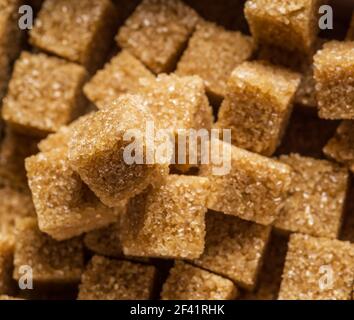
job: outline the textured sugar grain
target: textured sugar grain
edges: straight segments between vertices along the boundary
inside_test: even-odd
[[[17,280],[23,275],[22,266],[26,265],[32,267],[33,282],[39,284],[61,284],[78,283],[84,267],[84,261],[82,241],[78,238],[59,242],[54,240],[47,235],[41,232],[38,228],[36,219],[32,218],[25,218],[17,221],[16,226],[16,233],[17,231],[14,258],[14,267],[13,278]]]
[[[283,300],[350,300],[353,287],[354,273],[354,245],[347,242],[322,238],[315,238],[307,235],[293,234],[290,238],[282,280],[278,299]]]
[[[332,162],[305,157],[296,154],[292,154],[288,156],[281,156],[279,160],[292,168],[292,181],[288,196],[282,209],[274,225],[281,230],[287,232],[297,232],[311,235],[319,237],[333,238],[337,238],[339,234],[343,219],[345,199],[347,194],[349,179],[349,175],[347,170]]]
[[[230,153],[230,163],[229,170],[225,174],[219,175],[213,174],[213,167],[211,164],[207,165],[202,165],[200,175],[208,177],[210,182],[210,190],[207,203],[208,209],[236,216],[242,219],[255,222],[264,225],[269,225],[273,223],[277,217],[290,187],[291,179],[291,171],[290,167],[277,161],[255,154],[220,141],[212,142],[210,149],[212,154],[218,154],[226,159]]]
[[[169,276],[164,284],[161,296],[162,300],[232,300],[236,298],[238,294],[238,291],[235,285],[231,281],[227,279],[181,261],[176,261],[174,266],[170,271]]]
[[[117,10],[110,0],[82,0],[78,1],[62,0],[46,0],[43,5],[35,21],[35,25],[30,32],[30,40],[31,44],[40,49],[84,66],[92,71],[101,65],[105,58],[112,44],[117,22]]]
[[[153,188],[151,187],[141,194],[130,200],[128,207],[127,214],[123,216],[122,241],[124,254],[128,256],[169,258],[194,259],[199,257],[204,252],[205,222],[206,202],[208,195],[208,190],[209,184],[207,178],[188,176],[168,175],[160,186]]]
[[[206,222],[206,239],[205,250],[203,254],[199,259],[193,260],[193,264],[230,279],[240,286],[249,289],[254,289],[262,263],[269,238],[271,228],[242,220],[236,217],[229,216],[216,212],[208,212]]]
[[[70,166],[67,158],[67,154],[66,150],[60,149],[53,149],[52,151],[38,154],[26,159],[26,165],[28,180],[37,214],[39,227],[42,232],[45,232],[58,240],[68,239],[81,234],[107,225],[116,221],[117,217],[122,209],[120,207],[112,209],[102,204],[83,182],[80,177]]]
[[[228,78],[235,67],[251,57],[253,50],[253,44],[250,37],[242,35],[240,32],[228,31],[218,25],[211,23],[203,22],[197,26],[196,30],[189,41],[188,46],[178,64],[176,73],[179,75],[199,75],[204,81],[206,88],[208,94],[212,100],[220,102],[225,95],[226,91]]]
[[[124,149],[132,142],[125,139],[126,133],[131,130],[143,132],[148,121],[153,123],[154,119],[148,108],[147,102],[143,97],[135,95],[124,95],[105,108],[91,115],[82,123],[74,128],[69,144],[69,158],[70,166],[78,172],[82,179],[105,205],[113,207],[119,205],[122,201],[139,193],[151,184],[160,180],[162,176],[168,174],[168,163],[159,164],[158,161],[152,161],[152,164],[146,164],[146,153],[152,147],[147,145],[144,132],[141,138],[135,136],[136,140],[136,150],[135,158],[140,157],[143,163],[127,163]]]
[[[324,119],[334,120],[337,119],[354,119],[354,111],[352,107],[354,102],[354,42],[350,41],[346,42],[332,41],[326,43],[323,48],[317,52],[314,58],[314,75],[316,83],[316,97],[318,102],[319,112],[319,116]]]
[[[138,91],[142,84],[149,80],[153,80],[154,76],[142,63],[127,51],[123,50],[119,54],[112,58],[110,62],[106,64],[104,68],[96,73],[94,77],[85,85],[84,90],[87,97],[100,109],[106,105],[108,105],[122,94],[129,93],[134,93]]]
[[[84,68],[80,66],[55,57],[50,57],[44,54],[32,54],[24,51],[16,62],[14,70],[9,86],[8,92],[3,102],[2,116],[7,122],[17,130],[32,135],[44,136],[49,133],[57,131],[60,127],[72,121],[84,111],[85,107],[85,100],[81,91],[84,81],[86,80],[87,74]],[[31,82],[31,86],[27,85]]]
[[[294,97],[298,86],[300,82],[300,75],[283,68],[271,65],[265,62],[256,61],[252,62],[246,62],[235,68],[229,80],[226,96],[220,108],[218,116],[217,127],[222,128],[232,128],[232,143],[239,147],[268,156],[272,155],[280,143],[289,119],[292,109]]]
[[[129,262],[110,259],[96,255],[91,260],[82,276],[78,298],[80,300],[147,300],[151,298],[156,272],[156,268],[152,266]]]
[[[173,71],[180,55],[186,45],[189,38],[193,32],[199,18],[195,11],[179,0],[143,0],[134,12],[120,29],[116,39],[120,47],[128,50],[141,61],[151,70],[157,74],[160,73]]]

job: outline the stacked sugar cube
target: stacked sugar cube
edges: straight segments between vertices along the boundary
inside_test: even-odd
[[[33,29],[26,33],[17,29],[18,0],[0,0],[0,83],[1,113],[5,128],[0,150],[0,299],[197,299],[351,299],[354,281],[354,189],[351,178],[354,168],[354,63],[353,22],[343,41],[324,40],[318,37],[317,12],[323,0],[272,1],[268,0],[220,1],[221,5],[197,1],[161,0],[128,1],[124,0],[46,0],[33,3],[38,10]],[[204,162],[197,151],[196,162],[173,163],[182,156],[176,138],[186,138],[184,131],[191,130],[232,129],[229,143],[220,137],[208,144],[211,155],[225,151],[230,161],[229,170],[215,175],[213,164]],[[169,158],[140,163],[127,161],[126,152],[132,144],[126,133],[138,130],[145,134],[149,123],[169,131],[172,143],[166,145]],[[143,134],[135,143],[133,158],[149,159],[151,141]],[[35,290],[18,287],[29,268]]]

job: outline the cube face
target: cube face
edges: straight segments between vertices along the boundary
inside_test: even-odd
[[[71,169],[67,159],[67,153],[60,149],[56,149],[50,152],[41,153],[26,160],[26,164],[27,174],[32,195],[38,218],[39,228],[53,237],[58,240],[68,239],[88,231],[102,227],[116,221],[120,208],[112,209],[105,207],[82,181],[78,174]]]
[[[147,100],[149,104],[149,108],[155,117],[159,128],[170,129],[176,133],[180,129],[205,129],[209,130],[212,126],[213,120],[212,110],[207,98],[203,81],[199,76],[186,76],[180,77],[173,74],[169,75],[162,74],[158,76],[155,81],[146,82],[139,91]]]
[[[120,29],[116,39],[120,47],[127,49],[147,66],[151,70],[156,73],[168,72],[173,71],[178,58],[194,29],[199,18],[195,11],[187,6],[181,0],[144,0],[127,20],[124,26]]]
[[[349,168],[354,173],[354,122],[350,121],[343,121],[338,128],[333,138],[331,138],[323,150],[326,155],[330,158],[344,165]]]
[[[312,158],[302,157],[296,154],[288,156],[281,156],[279,160],[292,167],[292,183],[289,192],[289,196],[286,198],[285,203],[274,225],[281,230],[289,232],[298,232],[320,237],[333,238],[338,237],[343,218],[345,200],[348,188],[348,184],[349,175],[347,170],[342,168],[334,163],[324,160],[317,160]]]
[[[257,44],[262,45],[276,46],[287,50],[307,53],[311,52],[318,30],[318,10],[322,0],[294,0],[285,2],[281,0],[248,0],[245,5],[245,14],[247,19],[253,36]]]
[[[37,144],[39,139],[29,137],[15,132],[7,126],[5,129],[5,136],[0,146],[0,187],[8,187],[26,192],[28,192],[28,185],[24,163],[25,158],[30,156],[38,152]]]
[[[13,245],[10,240],[9,242],[6,238],[0,237],[0,294],[11,294],[14,288],[12,281],[12,273],[11,275],[13,264]]]
[[[205,225],[206,199],[207,200],[209,184],[207,179],[200,177],[169,175],[161,186],[149,189],[131,200],[128,206],[127,214],[123,216],[122,241],[124,254],[129,256],[144,257],[177,258],[182,258],[194,259],[199,257],[202,253],[204,249]]]
[[[74,283],[79,282],[84,265],[83,248],[81,240],[77,238],[60,242],[54,240],[47,235],[39,231],[36,219],[30,218],[25,218],[16,222],[17,235],[15,247],[14,262],[14,271],[13,276],[17,281],[21,276],[21,266],[25,265],[31,267],[33,271],[33,279],[34,283],[42,284],[65,283]]]
[[[354,42],[349,41],[345,42],[332,41],[325,44],[323,49],[318,51],[314,57],[314,73],[316,84],[316,93],[319,109],[319,117],[326,119],[354,119],[354,111],[352,107],[354,100],[354,53]]]
[[[273,66],[264,62],[245,62],[239,66],[233,71],[228,83],[227,93],[219,111],[218,120],[216,125],[220,128],[232,128],[232,143],[239,147],[264,155],[269,156],[273,154],[280,142],[292,110],[292,102],[298,86],[300,82],[300,76],[296,73],[287,70],[280,67]]]
[[[15,223],[16,219],[26,217],[36,217],[36,213],[33,204],[32,199],[30,195],[16,190],[8,187],[0,188],[0,196],[1,200],[0,209],[0,235],[3,235],[10,240],[15,241]]]
[[[99,256],[94,256],[90,262],[82,277],[81,283],[79,289],[79,294],[78,299],[83,300],[147,300],[151,298],[152,290],[154,285],[154,281],[156,273],[155,267],[126,261],[113,260]]]
[[[69,163],[79,173],[81,178],[100,199],[106,205],[112,207],[119,205],[123,201],[141,192],[152,183],[168,173],[168,164],[146,164],[145,158],[147,147],[145,134],[140,131],[145,129],[148,121],[154,120],[143,97],[136,95],[124,95],[109,106],[89,116],[86,121],[74,128],[69,145]],[[127,156],[127,148],[131,147],[131,136],[128,141],[125,136],[131,133],[135,139],[135,159],[126,159],[129,157],[133,158],[132,153]],[[140,164],[136,157],[141,157],[144,162]],[[140,132],[143,137],[139,136]]]
[[[235,299],[238,294],[238,291],[235,285],[231,281],[227,279],[181,261],[176,261],[174,267],[170,270],[170,274],[163,287],[161,298],[164,300],[230,300]]]
[[[154,76],[143,64],[127,51],[123,50],[108,63],[105,65],[104,69],[98,71],[92,79],[85,85],[84,90],[87,97],[100,109],[109,104],[123,94],[128,93],[133,93],[139,90],[143,83],[149,80],[153,80]]]
[[[213,212],[207,213],[206,227],[207,225],[205,251],[199,259],[193,260],[193,264],[220,275],[229,278],[240,286],[249,289],[253,289],[256,284],[256,280],[265,254],[265,250],[269,239],[271,228],[238,219],[237,217],[228,216],[221,213]]]
[[[243,35],[241,33],[228,31],[212,23],[205,22],[198,25],[193,35],[189,41],[188,46],[178,64],[176,73],[179,75],[198,75],[203,79],[208,93],[212,100],[221,101],[225,95],[227,88],[227,82],[230,75],[234,68],[241,63],[250,58],[253,50],[253,46],[251,38]]]
[[[92,72],[103,60],[107,54],[115,31],[116,19],[117,14],[116,9],[109,0],[83,0],[79,1],[61,0],[46,0],[43,4],[41,9],[36,19],[34,28],[30,31],[30,40],[31,44],[45,51],[83,65]]]
[[[283,300],[350,300],[352,291],[354,258],[354,246],[348,242],[343,242],[336,240],[332,240],[321,238],[314,238],[306,235],[294,234],[290,238],[279,296],[278,299]]]
[[[27,133],[41,136],[56,131],[62,126],[72,121],[83,112],[85,105],[85,101],[81,92],[82,87],[87,75],[83,67],[65,61],[58,58],[52,57],[42,54],[32,54],[24,52],[16,63],[14,72],[9,85],[8,95],[4,98],[4,103],[2,113],[4,119],[12,126],[18,130]],[[28,87],[28,83],[34,84]]]
[[[290,167],[277,161],[231,146],[231,169],[229,173],[224,175],[213,175],[211,166],[207,165],[202,165],[200,175],[208,177],[210,184],[210,191],[207,203],[208,209],[236,216],[242,219],[255,222],[264,225],[269,225],[273,223],[277,217],[281,208],[283,200],[287,195],[291,181],[291,171]],[[220,151],[219,147],[226,143],[220,141],[212,146],[211,152],[216,153]]]

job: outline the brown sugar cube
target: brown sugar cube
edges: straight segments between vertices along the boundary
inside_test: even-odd
[[[95,70],[104,60],[112,44],[115,31],[116,33],[117,14],[115,6],[108,0],[82,0],[78,1],[62,0],[46,0],[43,4],[41,9],[35,21],[34,27],[30,32],[30,40],[31,44],[40,49],[84,66],[91,71]]]
[[[243,292],[240,298],[242,300],[275,300],[277,299],[281,282],[281,278],[284,266],[287,251],[288,237],[284,237],[284,236],[273,233],[268,246],[268,249],[265,255],[263,264],[262,268],[259,273],[258,278],[257,285],[254,291]]]
[[[307,235],[293,234],[290,238],[282,280],[278,299],[283,300],[350,300],[351,296],[354,277],[354,245],[347,242],[322,238],[315,238]]]
[[[55,57],[50,57],[44,54],[33,54],[24,52],[16,63],[7,95],[4,99],[2,114],[4,120],[19,131],[35,135],[43,136],[51,132],[55,132],[62,126],[72,121],[84,111],[85,104],[85,100],[81,91],[84,81],[86,80],[87,74],[84,68],[80,66]]]
[[[38,152],[37,144],[39,140],[16,132],[6,126],[5,131],[5,135],[0,146],[0,187],[10,187],[19,190],[28,191],[28,186],[24,162],[25,158]]]
[[[54,240],[47,235],[41,232],[38,228],[36,219],[32,218],[25,218],[16,221],[16,238],[14,258],[14,270],[13,277],[16,281],[23,275],[22,266],[30,266],[32,269],[33,282],[39,284],[66,284],[79,282],[84,266],[83,248],[81,239],[77,238],[59,242]]]
[[[202,256],[198,259],[193,261],[194,264],[202,268],[221,275],[230,279],[240,286],[249,289],[253,289],[256,284],[257,276],[261,267],[269,237],[271,228],[242,220],[238,218],[215,212],[208,212],[206,222],[206,239],[205,250]]]
[[[198,27],[189,41],[188,46],[178,64],[176,73],[179,75],[198,75],[203,79],[208,93],[213,101],[221,101],[225,95],[226,91],[228,78],[235,67],[246,60],[252,55],[253,45],[251,37],[245,36],[238,32],[232,31],[228,31],[218,25],[211,23],[202,23],[196,26]]]
[[[105,65],[104,69],[98,71],[95,75],[84,87],[84,91],[87,97],[99,108],[101,108],[110,103],[124,93],[133,93],[137,91],[145,81],[154,79],[154,75],[138,60],[126,50],[124,50],[110,60],[110,62]]]
[[[105,205],[113,207],[120,204],[122,200],[132,197],[142,191],[152,183],[157,182],[164,175],[168,174],[168,164],[161,164],[154,160],[151,164],[146,164],[147,150],[152,148],[147,145],[148,141],[143,137],[137,137],[136,130],[145,130],[148,121],[153,123],[154,119],[150,112],[146,100],[140,95],[124,95],[107,107],[91,115],[82,124],[75,127],[69,145],[69,156],[70,164],[80,175],[82,179]],[[128,141],[126,136],[129,132],[133,133],[136,153],[134,159],[128,159],[125,149],[131,147],[131,136]],[[139,163],[139,156],[141,159],[143,163]]]
[[[212,142],[210,149],[211,154],[219,154],[222,147],[225,152],[222,156],[226,158],[229,149],[230,157],[230,161],[229,170],[224,172],[225,174],[221,175],[213,174],[213,165],[202,165],[200,175],[208,177],[210,182],[210,191],[208,196],[207,207],[212,210],[236,216],[242,219],[252,221],[264,225],[269,225],[273,223],[277,217],[282,206],[282,202],[287,195],[291,181],[291,171],[290,167],[277,161],[240,149],[225,142],[219,141]]]
[[[220,108],[218,116],[217,127],[222,128],[232,128],[232,143],[239,147],[268,156],[272,155],[280,143],[292,110],[292,103],[298,86],[300,82],[300,75],[282,68],[263,62],[246,62],[235,68],[229,80],[226,96]]]
[[[354,41],[354,11],[353,13],[350,26],[347,34],[346,40],[350,41]]]
[[[336,121],[329,121],[321,119],[317,116],[317,111],[315,112],[310,111],[309,108],[303,108],[299,107],[295,108],[290,119],[289,124],[282,140],[281,144],[276,151],[276,155],[281,155],[295,153],[305,156],[319,159],[323,159],[323,147],[327,144],[329,139],[334,135],[339,123]]]
[[[208,190],[209,184],[206,178],[190,176],[169,175],[165,179],[164,183],[157,187],[148,189],[141,194],[130,200],[128,205],[127,214],[123,215],[122,241],[124,254],[128,256],[170,258],[193,259],[197,258],[203,253],[204,247],[206,202],[208,195]]]
[[[326,43],[323,49],[318,51],[314,57],[314,75],[316,83],[316,97],[318,102],[319,112],[319,116],[324,119],[354,119],[354,111],[353,107],[354,101],[354,42],[349,41],[347,42],[332,41]]]
[[[281,156],[279,160],[292,168],[292,181],[288,196],[285,200],[284,205],[274,225],[277,228],[286,232],[297,232],[314,236],[330,238],[337,238],[340,230],[343,218],[345,200],[348,188],[349,176],[348,171],[334,163],[324,160],[319,160],[301,156],[297,154],[292,154],[288,156]]]
[[[23,0],[0,0],[0,71],[0,106],[1,104],[1,100],[5,93],[7,85],[11,75],[11,66],[12,62],[16,59],[20,52],[23,36],[26,33],[18,27],[19,15],[19,7],[23,4]]]
[[[120,29],[116,39],[120,47],[128,50],[156,74],[160,73],[173,71],[174,67],[190,36],[194,30],[199,18],[195,11],[179,0],[143,0],[134,12]]]
[[[1,198],[0,207],[0,236],[2,235],[6,236],[10,240],[15,241],[15,222],[17,218],[26,217],[35,217],[36,215],[35,209],[30,194],[19,191],[8,187],[0,188],[0,200]]]
[[[354,122],[347,120],[341,123],[338,128],[333,138],[331,138],[323,150],[326,156],[346,166],[354,173]]]
[[[174,266],[170,271],[169,276],[163,286],[163,290],[161,294],[162,300],[232,300],[236,298],[238,294],[238,290],[234,284],[229,280],[218,275],[209,272],[181,261],[176,261]]]
[[[127,261],[122,261],[110,259],[100,256],[94,256],[88,265],[82,276],[78,298],[80,300],[147,300],[151,298],[156,272],[156,267]]]
[[[26,159],[26,164],[27,174],[31,191],[38,218],[38,224],[41,231],[47,233],[57,240],[61,240],[68,239],[94,229],[109,225],[110,223],[115,222],[122,209],[121,207],[111,209],[102,204],[94,194],[88,188],[82,181],[80,177],[70,166],[67,157],[67,152],[62,149],[55,149],[49,152],[41,153]]]
[[[14,288],[12,281],[13,258],[13,245],[12,241],[8,241],[6,237],[2,237],[0,236],[0,294],[11,294]]]
[[[245,5],[245,14],[251,30],[252,35],[258,45],[266,45],[279,47],[291,51],[296,51],[306,53],[311,52],[318,32],[318,10],[323,1],[321,0],[293,0],[289,1],[275,0],[248,0]]]
[[[169,75],[163,74],[158,76],[155,80],[146,82],[141,88],[139,92],[145,96],[149,104],[149,108],[158,122],[158,127],[166,129],[172,129],[176,134],[178,130],[185,129],[211,129],[213,121],[212,109],[206,96],[204,84],[201,78],[197,76],[178,76],[174,74]]]

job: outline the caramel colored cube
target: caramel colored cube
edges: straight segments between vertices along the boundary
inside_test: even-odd
[[[85,100],[81,91],[83,84],[86,79],[87,74],[84,68],[80,66],[55,57],[50,57],[44,54],[33,54],[24,52],[16,63],[9,87],[7,95],[4,99],[2,114],[5,121],[18,130],[30,134],[42,136],[58,130],[61,126],[69,123],[82,113],[85,107]]]
[[[157,187],[153,188],[151,187],[143,193],[130,200],[128,207],[127,214],[123,216],[122,241],[124,254],[129,256],[192,259],[198,258],[203,253],[204,247],[206,202],[208,195],[208,190],[209,184],[207,179],[199,177],[171,175],[166,177],[164,183]]]
[[[36,219],[30,218],[25,218],[17,221],[16,226],[17,234],[15,246],[14,261],[14,269],[13,278],[17,280],[23,275],[22,266],[28,266],[32,268],[33,282],[39,284],[67,284],[79,282],[84,266],[84,261],[82,241],[77,238],[59,242],[54,240],[47,235],[41,232],[38,228]]]
[[[8,127],[5,127],[5,135],[0,146],[0,187],[8,187],[19,190],[28,191],[28,185],[24,163],[24,159],[38,152],[37,144],[39,140],[22,134],[17,133]]]
[[[241,148],[268,156],[272,155],[280,143],[292,110],[292,103],[298,86],[300,82],[300,75],[280,67],[274,66],[264,62],[254,61],[256,62],[246,62],[236,67],[229,79],[227,93],[219,111],[217,127],[222,128],[232,128],[232,143]]]
[[[67,151],[60,149],[55,149],[52,151],[38,154],[26,159],[26,166],[30,189],[31,189],[34,203],[38,217],[38,223],[41,231],[47,233],[57,240],[61,240],[68,239],[86,232],[108,225],[116,220],[121,208],[110,209],[101,203],[82,181],[80,177],[70,166],[67,157]]]
[[[227,279],[181,261],[176,261],[174,266],[170,271],[169,276],[164,284],[161,296],[162,300],[232,300],[236,298],[238,294],[238,291],[235,285],[231,281]]]
[[[105,65],[104,69],[98,71],[92,79],[85,85],[84,90],[87,97],[99,108],[103,107],[110,104],[114,100],[124,93],[135,93],[142,85],[142,84],[148,80],[153,80],[154,76],[143,64],[127,51],[123,50],[108,63]]]
[[[2,235],[6,236],[10,240],[15,240],[15,223],[16,219],[26,217],[36,217],[36,212],[32,200],[31,196],[27,193],[22,192],[12,189],[8,187],[0,188],[0,200],[1,198],[0,207],[0,236]]]
[[[13,259],[13,245],[11,241],[8,241],[6,237],[1,237],[1,234],[0,236],[0,295],[3,294],[8,294],[12,293],[13,289],[12,277]]]
[[[274,225],[281,230],[287,232],[298,232],[314,236],[330,238],[337,238],[340,230],[343,218],[345,198],[347,193],[349,176],[348,171],[332,162],[305,157],[295,154],[288,156],[281,156],[279,160],[292,168],[292,181],[288,196],[285,200],[284,205]]]
[[[331,138],[323,150],[326,155],[330,158],[346,166],[354,173],[354,122],[347,120],[341,123],[336,132],[333,138]]]
[[[157,74],[160,73],[173,71],[178,59],[195,28],[199,18],[195,11],[179,0],[143,0],[143,1],[120,29],[116,39],[120,47],[128,50],[141,61],[151,70]]]
[[[43,4],[35,22],[34,28],[30,31],[30,40],[31,44],[40,49],[84,66],[91,71],[95,70],[104,60],[112,44],[113,37],[116,31],[117,15],[116,9],[110,0],[82,0],[78,1],[64,0],[46,0]]]
[[[317,52],[314,58],[314,75],[316,83],[316,96],[318,103],[320,117],[326,119],[354,119],[354,111],[353,107],[354,101],[354,42],[346,42],[332,41],[326,43],[323,48]]]
[[[260,270],[269,238],[271,227],[263,226],[234,217],[215,212],[208,212],[206,222],[206,239],[205,250],[202,256],[198,260],[193,260],[193,264],[232,280],[240,286],[251,290],[255,287],[258,274]]]
[[[193,35],[189,41],[188,46],[178,64],[176,73],[179,75],[198,75],[203,79],[209,96],[215,101],[221,101],[225,95],[227,87],[227,82],[234,68],[241,63],[250,58],[253,50],[253,46],[251,38],[243,35],[239,32],[232,31],[228,31],[223,28],[212,23],[200,23],[197,27]]]
[[[184,76],[180,77],[174,74],[169,75],[163,74],[157,77],[156,80],[146,82],[139,92],[145,96],[149,104],[149,108],[155,117],[159,128],[168,129],[172,130],[176,135],[178,130],[185,129],[211,129],[213,121],[212,109],[209,104],[208,99],[205,93],[205,87],[201,78],[197,76]]]
[[[282,280],[281,286],[278,299],[283,300],[350,300],[353,287],[354,273],[354,245],[347,242],[322,238],[315,238],[307,235],[293,234],[290,238]]]
[[[207,206],[209,209],[238,217],[242,219],[255,222],[264,225],[269,225],[273,223],[277,217],[282,206],[283,201],[287,195],[291,181],[291,171],[290,167],[277,161],[240,149],[225,142],[219,141],[215,141],[210,145],[211,154],[219,154],[222,147],[225,152],[222,157],[227,157],[228,149],[230,152],[230,169],[222,175],[213,174],[213,165],[202,165],[200,175],[208,177],[210,182],[210,192],[208,197]]]
[[[147,300],[151,298],[156,272],[156,268],[152,266],[129,262],[110,259],[100,256],[94,256],[88,265],[82,276],[81,283],[79,287],[79,292],[78,299],[83,300]]]
[[[151,148],[144,136],[147,123],[154,121],[146,102],[140,95],[124,95],[105,108],[89,116],[86,120],[74,128],[69,145],[69,154],[70,166],[78,172],[82,179],[105,205],[113,207],[119,205],[123,201],[141,192],[151,184],[160,180],[162,176],[168,174],[168,163],[162,164],[152,160],[150,165],[146,163],[147,153]],[[132,133],[134,140],[135,154],[126,152],[131,147],[131,137],[126,136]]]
[[[349,41],[354,41],[354,11],[353,13],[350,26],[347,34],[347,38],[345,38]]]
[[[263,264],[262,268],[259,272],[258,278],[257,285],[254,291],[243,292],[240,299],[245,300],[275,300],[277,299],[281,282],[281,278],[285,262],[286,253],[287,253],[288,238],[278,234],[273,233],[271,237],[270,242],[268,245],[268,249],[265,255]]]
[[[245,14],[247,19],[253,36],[257,44],[280,47],[290,51],[306,52],[311,52],[319,29],[318,24],[318,10],[323,1],[321,0],[293,0],[289,1],[277,0],[248,0],[245,5]]]

